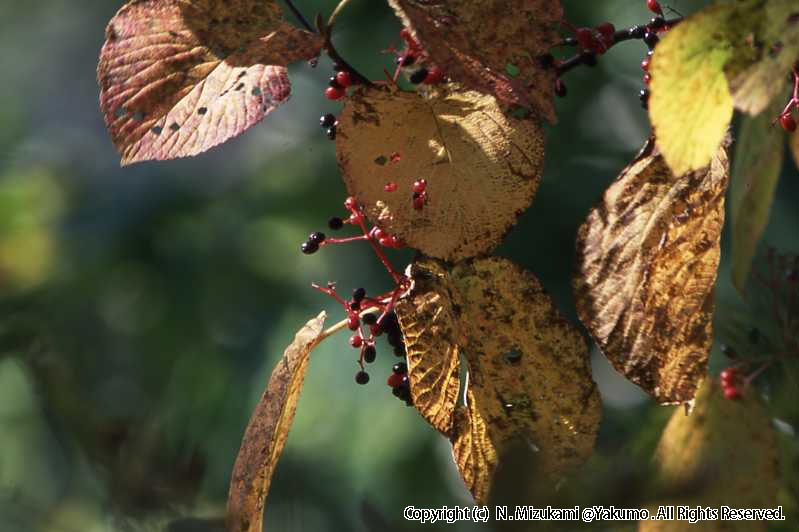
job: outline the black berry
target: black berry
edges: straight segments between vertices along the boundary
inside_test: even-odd
[[[332,217],[328,222],[328,227],[332,230],[338,230],[342,228],[343,226],[343,220],[339,217]]]
[[[646,32],[646,26],[634,26],[629,31],[630,38],[639,39],[643,38]]]
[[[324,115],[320,118],[320,126],[324,128],[328,128],[334,125],[336,121],[336,119],[334,115],[329,113]]]
[[[370,313],[363,315],[361,319],[362,319],[363,323],[370,326],[376,324],[377,322],[377,316],[373,313]]]
[[[356,374],[355,379],[358,384],[363,385],[367,384],[369,382],[370,378],[369,374],[362,370],[357,373]]]
[[[643,38],[645,43],[652,50],[659,41],[659,37],[655,31],[646,31],[646,32]]]
[[[376,351],[375,346],[369,345],[364,348],[363,353],[363,358],[366,363],[371,363],[375,361],[376,357]]]
[[[366,296],[366,292],[364,288],[360,287],[353,290],[352,297],[353,301],[356,302],[360,303],[365,297]]]
[[[326,135],[329,140],[335,140],[337,132],[336,127],[332,126],[333,127],[329,127],[326,131]]]
[[[656,16],[651,19],[649,23],[649,27],[653,29],[658,29],[663,28],[666,24],[665,18],[661,16]]]
[[[597,65],[597,58],[595,54],[587,52],[584,52],[581,56],[582,63],[587,66],[592,67]]]
[[[413,65],[416,59],[414,55],[410,54],[405,54],[407,55],[397,57],[397,63],[403,67],[407,67]]]
[[[394,364],[392,368],[393,372],[399,374],[406,374],[407,372],[407,366],[405,362],[400,362],[395,364]]]
[[[650,95],[649,90],[645,89],[641,89],[639,93],[639,98],[644,109],[648,109],[648,105],[649,95]]]
[[[411,74],[410,79],[411,84],[419,84],[424,81],[428,74],[428,70],[425,68],[420,68]]]
[[[318,251],[319,247],[318,243],[307,241],[301,245],[301,249],[302,253],[307,254],[312,254]]]
[[[320,232],[312,232],[309,236],[308,242],[319,244],[324,241],[326,237],[324,233]]]

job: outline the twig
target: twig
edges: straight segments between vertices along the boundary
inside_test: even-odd
[[[345,6],[348,4],[350,0],[341,0],[330,16],[327,23],[328,28],[333,26],[336,19]]]
[[[324,38],[323,48],[330,59],[342,69],[347,71],[356,78],[360,84],[371,87],[373,83],[355,69],[346,61],[339,54],[332,43],[331,38],[331,26],[325,25],[321,15],[317,15],[315,22],[319,31]]]
[[[295,5],[293,4],[292,0],[285,0],[285,2],[293,13],[307,30],[312,33],[316,33],[315,31],[308,21]]]

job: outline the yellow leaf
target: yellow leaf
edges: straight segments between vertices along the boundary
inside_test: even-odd
[[[506,259],[490,257],[460,262],[447,271],[442,264],[430,259],[419,260],[411,268],[413,282],[424,286],[416,293],[423,293],[431,306],[425,313],[438,318],[427,334],[433,340],[426,345],[415,344],[419,356],[429,359],[425,368],[449,368],[461,352],[468,364],[468,379],[466,385],[466,406],[453,411],[451,397],[441,394],[447,401],[444,409],[453,419],[451,434],[455,460],[467,485],[478,502],[485,502],[500,452],[519,440],[537,451],[536,458],[542,472],[555,479],[582,463],[592,451],[601,414],[599,396],[591,375],[586,344],[581,335],[560,314],[535,277]],[[405,340],[410,336],[405,327],[412,322],[417,328],[425,326],[406,315],[413,307],[397,308]],[[420,371],[417,365],[410,372]]]
[[[774,118],[780,114],[783,103],[775,100],[775,104],[756,117],[744,117],[737,140],[732,174],[731,191],[732,263],[733,284],[743,294],[757,245],[767,224],[784,157],[784,133],[780,127],[773,124]]]
[[[242,133],[290,97],[290,87],[285,66],[294,61],[316,57],[322,45],[321,37],[295,27],[283,20],[279,5],[275,1],[239,0],[220,2],[209,0],[138,0],[125,4],[108,24],[97,72],[100,89],[100,106],[113,142],[122,155],[122,165],[153,159],[160,160],[196,155]]]
[[[264,506],[275,467],[282,451],[292,423],[307,369],[310,352],[316,345],[321,334],[326,315],[323,311],[298,331],[293,342],[286,349],[281,360],[272,372],[267,386],[247,426],[232,474],[227,506],[227,531],[232,532],[261,532]]]
[[[411,28],[433,61],[447,76],[468,88],[493,95],[502,101],[533,109],[543,118],[551,122],[555,122],[554,97],[555,68],[539,59],[560,41],[559,27],[563,14],[559,0],[474,0],[439,2],[422,2],[407,0],[388,0],[406,27]]]
[[[718,509],[722,504],[734,508],[775,508],[778,481],[778,458],[775,436],[768,413],[751,389],[741,400],[726,400],[715,381],[705,381],[698,390],[694,410],[688,416],[682,408],[676,409],[664,431],[655,453],[656,480],[663,492],[686,493],[678,500],[657,501],[653,504],[700,506]],[[714,531],[765,531],[768,527],[768,521],[705,521],[690,526],[691,530]],[[686,531],[686,521],[649,521],[639,522],[639,531]]]
[[[399,92],[388,87],[358,90],[348,99],[340,116],[337,139],[337,156],[348,190],[367,210],[368,215],[381,227],[427,255],[451,261],[470,257],[490,251],[516,222],[517,216],[530,205],[542,172],[544,153],[543,133],[537,121],[506,117],[493,97],[473,91],[465,91],[449,86],[427,100],[416,93]],[[421,210],[415,209],[411,198],[412,183],[421,177],[427,181],[427,202]],[[398,191],[386,192],[384,187],[389,182],[398,184]]]
[[[573,283],[578,314],[600,348],[619,372],[651,394],[662,404],[690,402],[705,370],[712,338],[713,289],[720,255],[720,238],[724,215],[724,197],[728,181],[728,164],[725,148],[720,148],[709,167],[678,177],[672,173],[651,139],[636,159],[607,190],[599,206],[593,209],[579,231],[577,245],[577,272]]]

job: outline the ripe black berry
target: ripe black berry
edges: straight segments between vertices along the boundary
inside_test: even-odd
[[[406,374],[407,372],[407,366],[405,362],[400,362],[395,364],[394,364],[392,368],[393,372],[399,374]]]
[[[355,378],[356,382],[361,385],[364,385],[368,383],[370,379],[370,377],[368,373],[362,370],[358,372],[357,371]]]
[[[328,227],[332,230],[338,230],[342,228],[343,226],[343,220],[339,217],[332,217],[328,222]]]
[[[301,245],[301,249],[302,253],[307,254],[312,254],[318,251],[319,247],[318,243],[307,241]]]
[[[375,346],[369,345],[364,348],[363,353],[363,358],[366,363],[371,363],[375,361],[376,357],[376,351]]]
[[[407,353],[406,352],[404,344],[400,344],[400,345],[394,347],[393,351],[395,356],[399,358],[405,358]]]
[[[643,38],[645,43],[652,50],[659,41],[659,37],[655,31],[646,31],[646,32]]]
[[[428,74],[428,70],[425,68],[420,68],[411,74],[410,79],[411,84],[419,84],[424,81]]]
[[[336,126],[332,126],[326,130],[326,135],[329,140],[335,140],[337,132]]]
[[[364,324],[371,326],[376,324],[377,322],[377,316],[373,313],[370,313],[363,315],[361,319],[362,320]]]
[[[406,54],[405,56],[399,56],[397,59],[397,63],[403,67],[407,67],[413,65],[416,59],[414,55],[410,54]]]
[[[336,121],[336,119],[334,115],[329,113],[324,115],[320,118],[320,126],[324,128],[328,128],[334,125]]]
[[[646,26],[635,26],[630,29],[629,32],[630,37],[635,39],[639,39],[643,38],[646,32]]]
[[[402,339],[400,331],[391,330],[387,330],[387,340],[389,344],[394,347],[402,346]]]
[[[342,85],[337,81],[336,76],[333,76],[329,78],[329,82],[328,84],[329,86],[334,88],[343,89]]]
[[[653,29],[659,29],[665,26],[666,22],[664,17],[660,16],[656,16],[651,19],[649,23],[649,27]]]
[[[326,237],[324,233],[320,232],[312,232],[309,236],[308,242],[319,244],[324,241]]]
[[[360,287],[353,290],[352,297],[353,301],[356,302],[360,303],[364,298],[366,296],[366,292],[364,288]]]
[[[582,63],[587,66],[592,67],[597,65],[597,59],[595,54],[587,52],[583,52],[581,56]]]
[[[639,93],[639,98],[644,109],[648,109],[648,102],[650,93],[649,90],[645,89],[641,89]]]

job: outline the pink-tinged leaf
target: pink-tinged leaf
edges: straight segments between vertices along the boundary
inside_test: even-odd
[[[285,66],[292,62],[315,57],[322,47],[322,37],[294,27],[283,20],[281,11],[276,2],[267,0],[231,0],[224,2],[212,0],[134,0],[122,7],[108,25],[98,67],[98,80],[101,89],[100,106],[113,141],[122,156],[122,165],[148,160],[163,160],[199,154],[245,131],[290,97],[290,86]]]

